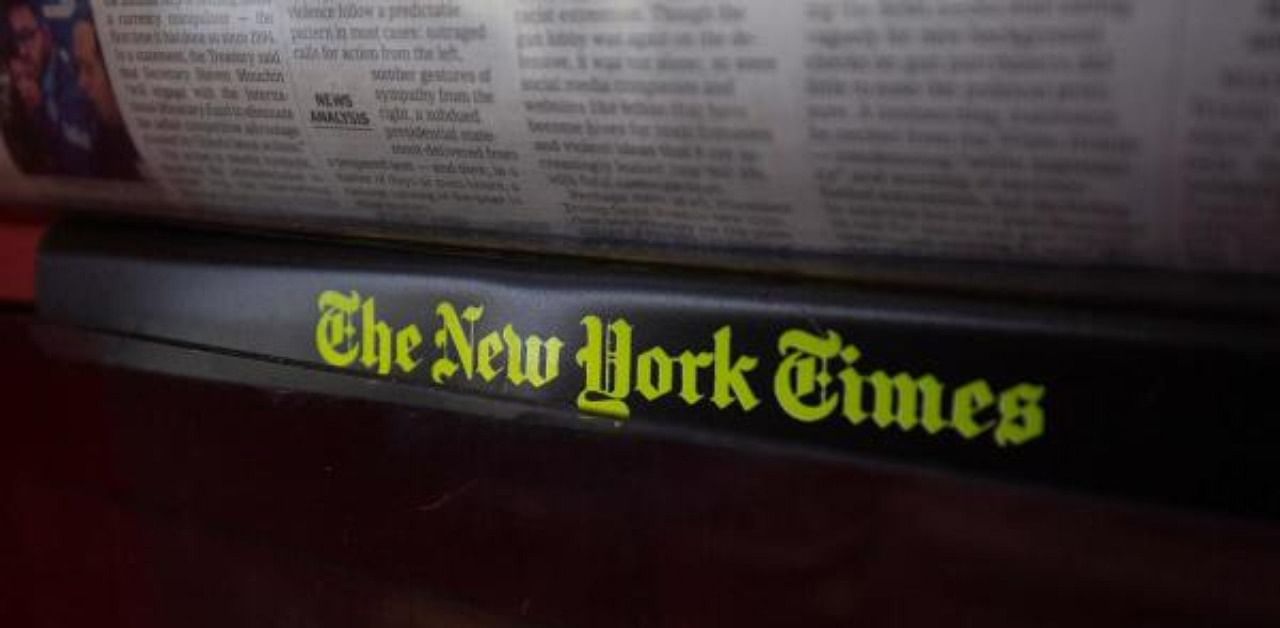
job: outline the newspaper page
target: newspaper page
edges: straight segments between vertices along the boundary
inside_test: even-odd
[[[2,0],[0,198],[201,216],[350,220],[424,237],[441,228],[597,241],[833,254],[874,254],[1275,273],[1280,270],[1280,0],[296,0]]]

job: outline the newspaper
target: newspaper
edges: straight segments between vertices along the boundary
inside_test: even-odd
[[[187,216],[342,220],[427,238],[437,229],[469,229],[518,237],[829,254],[872,254],[1275,273],[1280,270],[1280,0],[93,0],[3,0],[0,200],[162,212]]]

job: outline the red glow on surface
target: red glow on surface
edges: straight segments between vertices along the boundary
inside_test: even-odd
[[[21,302],[29,303],[34,301],[35,293],[35,276],[38,245],[46,229],[46,225],[34,223],[20,223],[0,222],[0,301]]]

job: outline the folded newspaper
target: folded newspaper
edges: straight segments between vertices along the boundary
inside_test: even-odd
[[[877,255],[1275,273],[1280,270],[1280,0],[254,0],[2,0],[0,201],[323,229],[337,227],[426,240],[448,233],[488,234],[494,241],[616,243],[653,251],[681,247],[810,255]]]

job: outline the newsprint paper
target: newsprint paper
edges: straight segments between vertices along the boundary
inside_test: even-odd
[[[5,15],[0,34],[1,201],[205,216],[380,225],[385,232],[427,238],[438,230],[471,230],[517,238],[800,253],[1021,261],[1268,273],[1280,272],[1280,0],[2,0]]]

